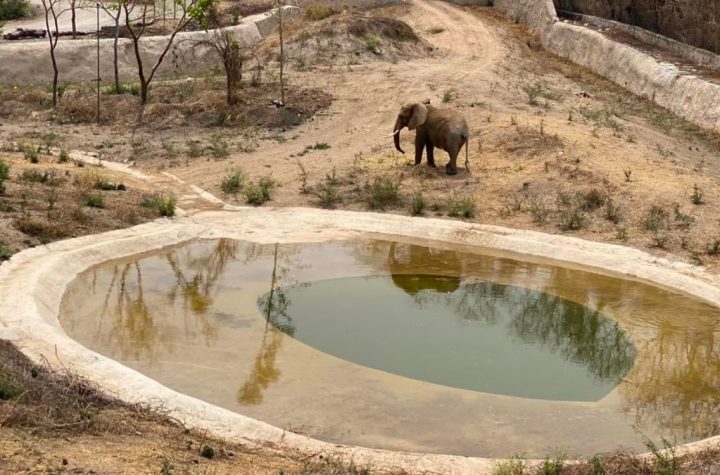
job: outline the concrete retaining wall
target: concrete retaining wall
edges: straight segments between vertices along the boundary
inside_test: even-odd
[[[494,7],[503,12],[518,22],[526,24],[532,28],[541,31],[548,27],[558,20],[553,0],[494,0]]]
[[[47,40],[23,42],[3,42],[0,46],[0,84],[38,84],[51,82],[53,73]],[[203,46],[202,42],[212,39],[215,31],[179,32],[157,75],[170,76],[208,71],[220,68],[221,64],[218,56],[210,46]],[[82,39],[78,40],[60,39],[56,50],[61,82],[86,81],[95,79],[97,74],[97,41],[93,39]],[[245,18],[240,24],[227,28],[242,45],[251,46],[276,31],[277,23],[269,12]],[[121,37],[118,44],[118,60],[120,77],[124,80],[133,80],[137,78],[137,65],[132,40]],[[147,76],[167,43],[167,36],[141,38],[142,60]],[[113,77],[113,39],[100,39],[100,68],[102,81],[111,81]],[[286,5],[285,13],[288,17],[299,15],[299,8]]]
[[[597,31],[559,21],[552,0],[495,0],[496,7],[516,19],[539,31],[545,48],[609,79],[632,92],[648,99],[699,126],[720,133],[720,85],[682,71],[675,65],[659,61],[650,55],[630,46],[610,39]]]
[[[571,12],[559,12],[562,17],[566,17],[592,25],[601,28],[611,28],[628,34],[644,42],[669,51],[679,56],[692,64],[717,71],[720,71],[720,56],[710,51],[695,47],[652,32],[639,27],[599,17]]]

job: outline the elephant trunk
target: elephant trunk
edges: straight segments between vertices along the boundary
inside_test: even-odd
[[[403,125],[400,117],[398,117],[395,124],[393,129],[394,143],[396,149],[400,152],[404,154],[405,153],[400,146],[400,132],[403,127]]]

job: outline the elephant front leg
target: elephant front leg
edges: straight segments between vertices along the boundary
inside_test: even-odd
[[[436,166],[434,159],[434,146],[429,140],[426,145],[427,153],[427,158],[428,166],[431,167],[435,168]]]
[[[426,142],[423,136],[419,132],[416,136],[415,145],[415,165],[420,164],[422,159],[423,149],[425,148]]]

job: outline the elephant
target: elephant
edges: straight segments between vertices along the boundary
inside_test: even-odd
[[[469,129],[465,119],[461,113],[450,109],[440,109],[428,104],[415,103],[403,106],[398,115],[393,131],[395,148],[400,152],[405,153],[400,146],[400,131],[407,126],[409,130],[417,130],[415,141],[415,166],[421,163],[423,148],[427,148],[427,162],[429,167],[436,167],[434,159],[434,147],[439,148],[448,152],[450,159],[446,166],[446,174],[451,175],[457,174],[456,162],[460,151],[465,145],[465,165],[468,170],[468,151]]]

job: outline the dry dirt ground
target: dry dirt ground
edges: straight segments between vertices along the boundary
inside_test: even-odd
[[[68,85],[57,111],[47,107],[48,91],[32,87],[0,88],[0,139],[37,147],[50,137],[56,147],[98,152],[103,159],[129,163],[157,179],[134,183],[132,189],[160,189],[178,196],[179,205],[189,213],[212,206],[191,193],[193,184],[231,203],[245,204],[248,195],[255,196],[262,177],[274,181],[267,206],[318,206],[392,213],[437,216],[573,235],[591,240],[615,242],[718,269],[720,252],[720,164],[718,160],[719,140],[658,107],[542,49],[534,35],[490,8],[461,7],[433,0],[413,0],[408,4],[339,12],[321,20],[302,19],[288,26],[286,52],[287,108],[276,109],[270,101],[279,98],[277,53],[278,39],[273,36],[247,56],[241,104],[229,108],[223,104],[223,77],[213,76],[152,84],[151,102],[141,113],[135,95],[103,96],[102,126],[94,126],[94,100],[89,86]],[[412,132],[402,131],[404,156],[395,151],[389,134],[401,104],[429,99],[432,104],[462,110],[471,128],[470,169],[448,178],[442,170],[412,165]],[[67,444],[53,447],[51,439],[23,441],[24,433],[1,431],[2,437],[19,447],[41,446],[56,458]],[[12,253],[40,242],[31,236],[12,236],[2,227],[0,238],[10,241]],[[4,154],[18,174],[26,167],[20,154]],[[83,434],[70,438],[79,448],[94,438]],[[9,180],[8,193],[17,200],[18,177]],[[108,448],[137,442],[107,438]],[[707,463],[691,473],[713,473]],[[439,151],[435,157],[442,166],[447,156]],[[268,473],[278,473],[273,461],[268,461]],[[157,470],[161,459],[155,458],[150,470]]]

